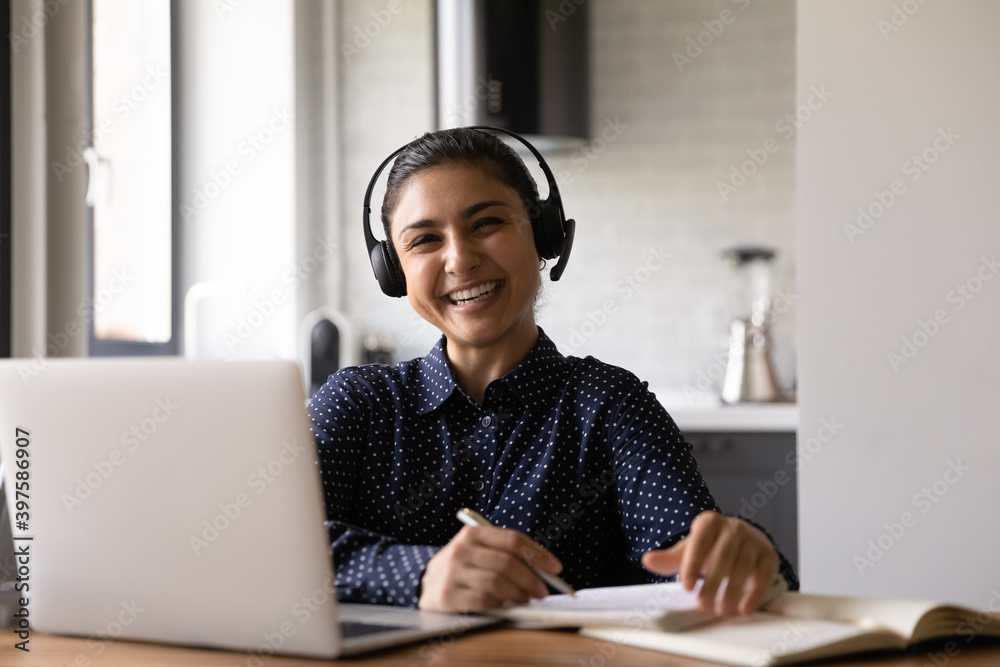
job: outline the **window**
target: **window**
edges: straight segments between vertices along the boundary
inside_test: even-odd
[[[176,354],[178,325],[175,227],[173,223],[172,144],[171,9],[170,0],[91,0],[91,147],[83,151],[89,172],[87,203],[91,208],[91,321],[90,350],[93,355],[122,354]]]

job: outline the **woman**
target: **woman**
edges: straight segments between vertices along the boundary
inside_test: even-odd
[[[413,308],[443,335],[429,355],[391,367],[374,365],[342,369],[312,398],[311,411],[323,478],[340,600],[406,605],[439,611],[474,611],[545,596],[548,588],[526,563],[560,576],[575,588],[657,581],[676,574],[688,590],[703,576],[699,604],[725,615],[757,610],[778,568],[795,589],[795,574],[760,528],[720,514],[677,427],[645,385],[629,372],[594,359],[565,358],[534,321],[542,267],[529,214],[540,210],[536,185],[515,152],[489,133],[463,128],[426,134],[402,149],[389,174],[382,216],[390,256]],[[495,527],[459,527],[456,510],[467,506],[485,515]],[[729,581],[722,596],[716,595],[724,578]]]

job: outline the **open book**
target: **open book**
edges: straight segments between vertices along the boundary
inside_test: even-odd
[[[903,649],[914,643],[935,638],[955,636],[958,644],[969,643],[976,635],[1000,636],[1000,613],[978,611],[957,606],[918,601],[857,598],[795,593],[786,593],[763,607],[762,611],[752,615],[713,623],[683,632],[669,632],[625,625],[601,625],[597,622],[585,623],[581,634],[651,649],[737,665],[756,667],[791,664],[803,661],[879,649]]]
[[[533,600],[528,604],[505,607],[491,612],[525,626],[553,628],[610,625],[675,632],[686,630],[714,621],[717,617],[714,612],[697,609],[697,597],[701,584],[699,579],[693,591],[686,591],[676,582],[583,589],[574,595],[551,595],[542,599]],[[774,600],[787,591],[787,584],[782,576],[776,576],[765,601]],[[720,597],[724,592],[726,580],[717,592]]]

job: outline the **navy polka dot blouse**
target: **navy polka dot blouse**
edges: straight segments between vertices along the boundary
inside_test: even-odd
[[[645,551],[670,545],[685,535],[693,518],[703,510],[718,510],[680,431],[646,385],[628,371],[590,358],[564,357],[540,328],[539,340],[523,362],[487,387],[482,407],[472,400],[455,381],[446,361],[444,336],[427,356],[392,366],[368,365],[338,370],[311,400],[310,409],[319,456],[339,600],[417,606],[420,580],[429,559],[462,528],[455,514],[462,506],[475,509],[497,526],[522,531],[556,555],[565,565],[561,577],[575,588],[664,580],[644,570],[638,562]],[[792,584],[795,576],[783,557],[782,571]]]

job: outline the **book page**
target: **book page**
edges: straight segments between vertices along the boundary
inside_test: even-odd
[[[893,648],[899,646],[897,637],[888,631],[868,630],[856,625],[826,620],[804,620],[785,617],[766,612],[759,612],[748,617],[741,617],[680,633],[671,633],[611,626],[582,628],[581,634],[593,637],[665,652],[751,667],[787,664],[805,660],[879,648]]]
[[[960,636],[969,642],[975,635],[996,636],[1000,637],[1000,612],[993,612],[952,605],[947,605],[935,609],[921,619],[913,633],[913,641],[948,636]]]
[[[920,620],[929,612],[941,605],[932,602],[909,600],[894,600],[854,597],[846,597],[797,593],[789,593],[764,606],[766,610],[788,616],[803,619],[822,619],[853,623],[869,628],[882,627],[893,631],[909,643]]]

